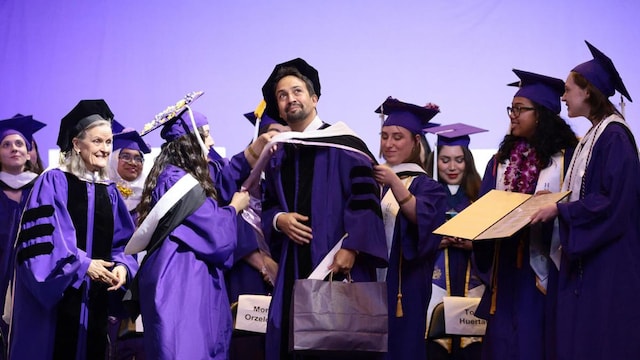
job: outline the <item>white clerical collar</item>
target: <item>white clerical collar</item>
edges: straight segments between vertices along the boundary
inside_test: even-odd
[[[2,171],[0,171],[0,181],[4,182],[6,185],[15,190],[19,189],[30,182],[39,175],[32,172],[26,171],[16,175],[12,174]]]
[[[316,115],[312,122],[307,125],[307,127],[301,132],[305,132],[313,130],[318,130],[323,124],[322,120],[320,119],[318,115]]]

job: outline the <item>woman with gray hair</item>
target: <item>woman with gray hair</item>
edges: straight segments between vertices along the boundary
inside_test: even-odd
[[[81,359],[104,359],[107,347],[107,322],[108,292],[120,289],[137,270],[137,264],[133,257],[124,255],[124,248],[134,229],[134,224],[114,183],[108,180],[107,171],[108,160],[112,149],[112,134],[111,125],[113,114],[104,100],[82,100],[62,119],[57,143],[61,150],[61,165],[42,174],[35,183],[21,220],[20,230],[16,244],[15,280],[9,357],[13,359],[44,359],[48,358]]]

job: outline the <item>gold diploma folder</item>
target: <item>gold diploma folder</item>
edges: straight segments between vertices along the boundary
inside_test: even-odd
[[[434,231],[434,234],[472,240],[480,240],[506,238],[511,236],[530,223],[531,215],[540,208],[551,203],[557,203],[569,195],[571,191],[551,193],[535,196],[527,194],[497,190],[492,190],[480,198]]]

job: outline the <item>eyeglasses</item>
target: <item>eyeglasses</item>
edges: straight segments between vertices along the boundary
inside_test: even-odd
[[[144,164],[144,158],[140,156],[132,156],[131,154],[125,153],[121,153],[118,157],[119,160],[122,160],[128,163],[134,163],[140,165]]]
[[[524,111],[531,111],[536,109],[533,107],[507,107],[507,112],[509,116],[517,117]]]

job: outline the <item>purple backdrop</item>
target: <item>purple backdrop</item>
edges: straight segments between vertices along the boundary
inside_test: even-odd
[[[510,69],[519,68],[565,79],[571,67],[592,58],[583,40],[587,39],[613,59],[633,98],[640,99],[640,73],[637,66],[640,4],[634,1],[471,1],[350,1],[332,0],[311,2],[223,1],[85,1],[0,0],[0,119],[19,113],[29,114],[50,125],[35,136],[42,149],[54,148],[60,119],[81,99],[105,98],[121,123],[140,130],[154,115],[192,90],[203,90],[207,93],[192,107],[209,115],[216,145],[227,147],[227,155],[241,150],[251,138],[252,128],[241,114],[253,110],[261,97],[260,88],[275,64],[300,56],[319,69],[323,92],[318,108],[321,116],[326,122],[346,121],[377,152],[378,146],[379,118],[372,111],[389,95],[418,104],[437,102],[443,112],[433,120],[441,123],[466,122],[492,131],[474,136],[472,148],[496,148],[508,126],[506,110],[515,90],[504,85],[517,79]],[[636,104],[627,104],[626,115],[636,135],[640,134],[640,116]],[[578,135],[585,134],[589,124],[585,118],[569,119]],[[147,140],[153,147],[161,144],[158,134],[150,134]]]

